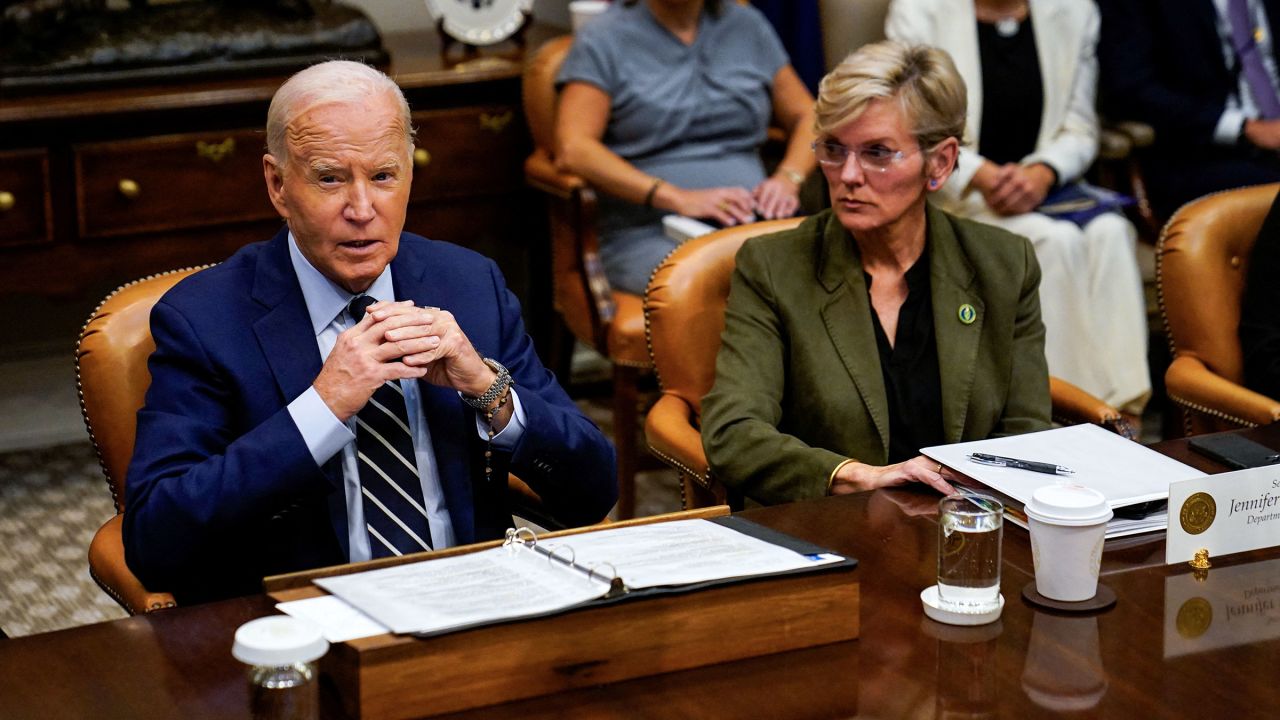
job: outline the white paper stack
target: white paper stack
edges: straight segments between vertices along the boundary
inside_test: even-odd
[[[699,220],[681,215],[668,215],[663,217],[664,231],[667,237],[678,243],[715,231],[715,227]]]
[[[1167,525],[1167,513],[1162,511],[1135,518],[1121,517],[1125,507],[1167,499],[1170,482],[1206,475],[1200,471],[1095,425],[1083,424],[1014,436],[925,448],[921,453],[978,481],[993,491],[1008,506],[1007,518],[1026,528],[1022,507],[1038,488],[1055,483],[1074,483],[1101,491],[1119,514],[1108,523],[1107,538],[1165,529]],[[1052,475],[1026,470],[980,464],[968,458],[974,452],[1060,465],[1075,471],[1069,475]]]

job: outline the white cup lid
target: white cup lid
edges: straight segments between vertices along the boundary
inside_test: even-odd
[[[1027,517],[1049,524],[1070,526],[1091,525],[1108,521],[1113,515],[1106,497],[1099,491],[1079,485],[1062,483],[1043,487],[1034,492],[1031,501],[1024,507]]]
[[[262,617],[246,623],[236,630],[232,652],[233,656],[243,663],[259,666],[280,666],[316,660],[327,652],[329,644],[324,638],[319,628],[311,623],[285,615]]]

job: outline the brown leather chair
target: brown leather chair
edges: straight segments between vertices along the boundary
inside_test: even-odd
[[[82,330],[76,352],[77,383],[83,417],[114,501],[117,514],[106,522],[95,535],[89,547],[90,574],[103,589],[133,615],[175,606],[172,594],[144,587],[125,564],[122,534],[126,471],[133,452],[136,429],[136,412],[141,408],[150,379],[146,362],[154,347],[149,322],[151,309],[161,296],[180,280],[202,268],[188,268],[146,278],[121,287],[107,297],[92,314]]]
[[[572,43],[571,35],[552,39],[528,58],[523,75],[523,102],[535,149],[524,165],[528,184],[546,195],[550,222],[554,306],[571,335],[557,339],[552,349],[563,357],[550,362],[559,371],[565,370],[574,336],[607,358],[612,365],[613,415],[619,489],[618,517],[633,517],[635,508],[634,478],[639,458],[637,435],[639,429],[638,384],[651,365],[645,343],[642,297],[611,289],[598,256],[595,191],[581,178],[558,170],[553,155],[557,92],[553,81]]]
[[[803,218],[791,218],[723,229],[684,243],[670,254],[653,274],[645,296],[645,316],[650,350],[662,393],[648,414],[645,429],[650,451],[681,473],[682,507],[689,508],[721,504],[740,505],[740,498],[729,497],[726,487],[712,478],[702,444],[699,427],[702,397],[712,388],[730,281],[737,251],[747,238],[795,227]],[[1049,378],[1054,420],[1067,425],[1091,421],[1132,439],[1135,433],[1117,410],[1075,386],[1056,378]]]
[[[1242,297],[1252,246],[1280,187],[1280,183],[1239,188],[1205,196],[1180,208],[1163,230],[1157,248],[1157,285],[1160,308],[1173,359],[1165,375],[1167,396],[1183,410],[1184,430],[1188,435],[1267,424],[1280,420],[1280,401],[1243,388],[1243,358],[1238,336]]]

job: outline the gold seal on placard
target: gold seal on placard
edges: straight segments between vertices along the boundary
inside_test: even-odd
[[[1179,514],[1179,518],[1182,529],[1189,534],[1194,535],[1202,533],[1211,526],[1216,516],[1216,503],[1210,494],[1203,492],[1197,492],[1188,497],[1183,503]]]
[[[1195,597],[1188,600],[1179,608],[1176,618],[1176,629],[1179,635],[1188,639],[1193,639],[1203,634],[1212,625],[1213,613],[1212,605],[1202,597]]]

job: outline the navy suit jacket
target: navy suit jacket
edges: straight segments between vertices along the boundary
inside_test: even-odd
[[[1100,88],[1104,111],[1117,119],[1136,119],[1153,125],[1158,143],[1184,152],[1214,145],[1213,132],[1230,95],[1238,89],[1238,67],[1228,66],[1216,28],[1217,16],[1212,0],[1189,0],[1172,3],[1167,0],[1098,0],[1102,18],[1099,48]],[[1280,0],[1261,0],[1272,30],[1280,28]],[[1280,52],[1280,43],[1272,33],[1272,53]]]
[[[136,450],[128,471],[123,531],[127,563],[144,585],[173,592],[180,602],[189,603],[259,591],[262,576],[347,562],[348,533],[340,455],[317,467],[286,407],[310,386],[323,366],[303,297],[290,261],[286,230],[273,239],[243,248],[224,263],[184,279],[157,303],[150,318],[156,349],[148,362],[152,381],[138,419]],[[528,421],[522,438],[511,453],[494,452],[492,483],[484,482],[484,445],[475,428],[475,415],[452,389],[419,383],[442,485],[458,543],[498,538],[511,523],[505,475],[513,471],[542,496],[548,512],[568,525],[600,521],[616,500],[613,448],[599,430],[578,410],[537,357],[523,325],[518,304],[492,261],[464,248],[405,233],[390,268],[397,298],[449,310],[482,356],[496,358],[510,370]]]

